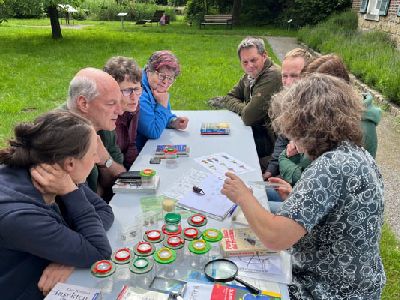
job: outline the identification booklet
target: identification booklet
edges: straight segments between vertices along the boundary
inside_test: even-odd
[[[158,145],[157,144],[155,155],[156,157],[165,158],[164,148],[173,148],[177,150],[177,155],[180,156],[189,156],[190,150],[190,148],[185,144],[162,144]]]
[[[281,300],[281,294],[276,292],[262,291],[261,295],[254,295],[250,293],[244,288],[237,286],[221,284],[218,283],[214,284],[206,284],[198,282],[188,282],[187,290],[185,294],[185,299],[196,300],[203,300],[207,299],[214,300],[245,300],[249,299],[270,300]]]
[[[200,131],[201,135],[229,135],[230,133],[230,124],[227,122],[219,122],[215,123],[202,123]]]
[[[237,228],[221,229],[223,237],[220,243],[222,252],[224,257],[239,256],[264,255],[268,253],[275,252],[266,248],[260,241],[254,233],[248,226],[243,228]]]
[[[98,300],[102,299],[100,290],[74,285],[58,282],[53,288],[50,292],[45,298],[45,300],[70,300],[77,299],[94,300]]]

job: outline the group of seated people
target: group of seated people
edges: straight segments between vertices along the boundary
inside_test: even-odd
[[[371,104],[372,98],[358,96],[349,83],[349,76],[341,59],[335,55],[326,55],[314,60],[304,49],[294,49],[285,56],[281,70],[268,58],[262,38],[247,37],[238,46],[238,56],[245,74],[227,96],[211,99],[212,105],[226,108],[240,115],[245,125],[252,127],[257,152],[266,180],[282,183],[276,191],[268,192],[270,200],[276,199],[279,206],[274,214],[264,210],[241,179],[229,172],[221,192],[241,207],[252,229],[268,248],[279,250],[293,248],[293,283],[289,286],[292,299],[379,299],[386,278],[379,253],[379,244],[383,219],[383,180],[374,160],[377,145],[376,128],[381,112]],[[0,286],[3,290],[2,299],[42,299],[57,282],[66,280],[75,267],[89,268],[96,260],[109,259],[112,250],[105,233],[113,224],[114,216],[108,203],[112,196],[111,187],[118,175],[129,169],[148,139],[158,139],[165,128],[184,130],[188,124],[188,118],[171,113],[169,89],[180,72],[179,62],[173,53],[165,50],[153,53],[142,71],[133,59],[119,56],[110,58],[102,69],[88,68],[80,70],[70,82],[68,101],[56,110],[43,114],[31,123],[23,123],[15,126],[15,133],[8,146],[0,151]]]

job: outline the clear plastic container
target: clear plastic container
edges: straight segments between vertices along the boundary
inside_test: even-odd
[[[167,168],[168,167],[173,168],[177,167],[178,163],[178,160],[177,149],[170,147],[168,147],[164,149],[165,160]]]

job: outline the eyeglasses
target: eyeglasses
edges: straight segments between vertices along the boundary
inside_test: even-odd
[[[133,88],[128,88],[121,90],[122,95],[125,96],[131,96],[133,92],[134,93],[138,96],[140,96],[142,92],[142,87],[137,87]]]
[[[175,81],[175,76],[171,76],[163,73],[161,73],[157,71],[154,72],[158,75],[158,79],[161,81],[167,80],[167,82],[172,83]]]

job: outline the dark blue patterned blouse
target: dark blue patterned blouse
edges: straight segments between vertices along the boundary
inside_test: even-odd
[[[278,214],[292,219],[305,228],[308,233],[294,245],[292,250],[293,258],[293,283],[290,287],[291,299],[379,299],[386,279],[379,251],[379,245],[383,220],[384,201],[383,196],[383,179],[372,157],[363,149],[346,142],[334,150],[325,153],[316,159],[303,173],[301,178],[295,186],[292,193],[284,203]]]

